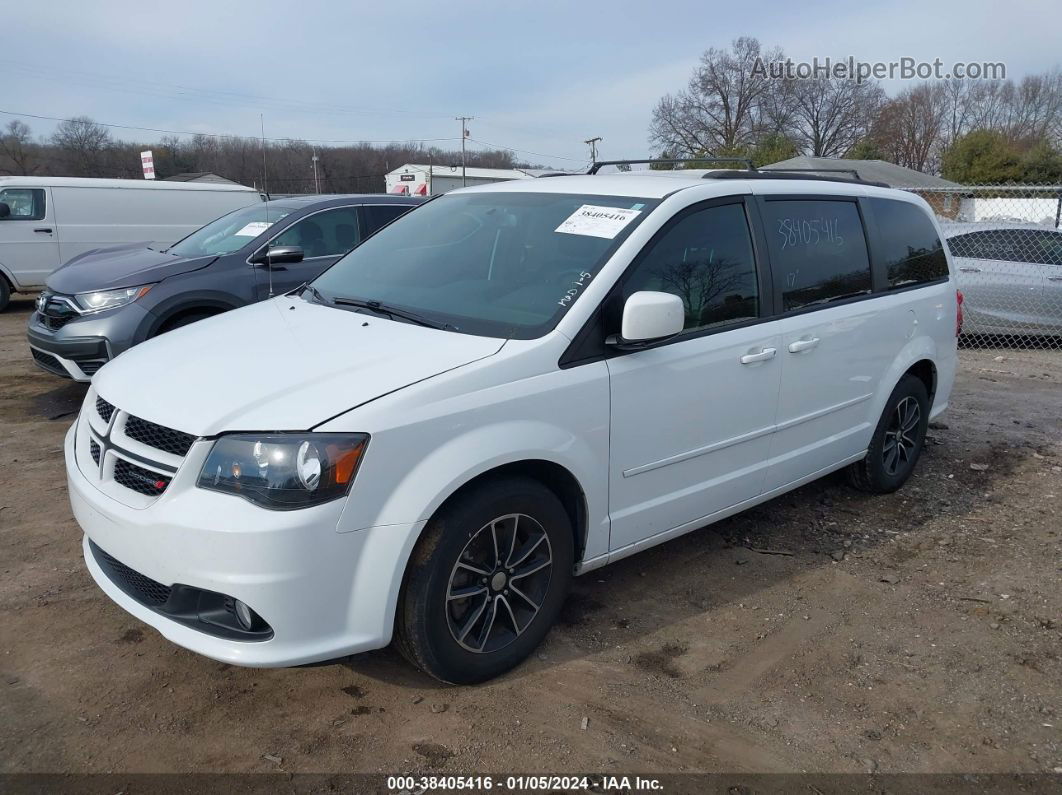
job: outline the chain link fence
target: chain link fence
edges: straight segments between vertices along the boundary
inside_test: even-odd
[[[954,261],[959,288],[964,296],[964,326],[960,344],[965,347],[1060,350],[1062,343],[1062,185],[1016,185],[1012,184],[922,188],[907,188],[925,199],[935,211]]]

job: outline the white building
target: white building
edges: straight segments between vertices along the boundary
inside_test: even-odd
[[[406,164],[385,175],[386,193],[392,193],[424,196],[441,194],[463,186],[461,165],[440,165]],[[466,167],[464,185],[471,186],[516,179],[527,179],[535,176],[532,172],[518,169],[495,169]]]

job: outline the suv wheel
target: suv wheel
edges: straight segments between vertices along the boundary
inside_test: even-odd
[[[910,476],[923,449],[929,418],[929,398],[924,383],[915,376],[905,375],[890,395],[871,441],[865,458],[848,467],[849,482],[858,489],[874,493],[890,493],[900,488]]]
[[[495,677],[519,664],[539,645],[558,615],[572,578],[573,547],[571,522],[559,499],[535,480],[513,477],[490,482],[450,502],[429,522],[411,557],[399,605],[396,627],[396,644],[405,657],[431,676],[448,683],[471,684]]]
[[[4,276],[0,274],[0,312],[4,311],[7,307],[10,301],[11,287]]]

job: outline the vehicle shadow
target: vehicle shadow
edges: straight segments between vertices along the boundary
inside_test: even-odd
[[[737,604],[754,603],[757,595],[853,556],[868,556],[897,536],[916,532],[942,512],[958,518],[978,508],[985,500],[993,479],[1007,475],[1024,452],[999,448],[991,472],[954,471],[951,463],[963,445],[955,439],[944,443],[932,436],[915,474],[902,491],[889,495],[869,495],[849,488],[842,473],[835,473],[771,501],[575,579],[572,590],[551,633],[530,659],[500,680],[514,680],[591,655],[618,653],[647,673],[675,676],[672,658],[683,652],[661,638],[662,630]],[[443,686],[414,670],[391,648],[345,659],[341,663],[362,676],[409,688],[429,690]],[[942,479],[948,483],[947,489],[937,488]],[[704,635],[699,626],[691,633]]]

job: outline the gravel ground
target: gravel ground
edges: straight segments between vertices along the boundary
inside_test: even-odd
[[[1062,553],[1062,352],[965,349],[951,409],[931,431],[930,443],[911,482],[898,494],[872,497],[851,491],[838,476],[825,479],[741,515],[578,579],[560,624],[531,661],[497,681],[474,688],[446,688],[424,678],[389,650],[315,667],[277,670],[240,669],[180,650],[112,604],[94,585],[81,560],[80,535],[67,503],[60,443],[85,390],[32,366],[23,333],[32,302],[18,299],[0,323],[0,772],[606,772],[748,771],[1040,773],[1062,770]]]

